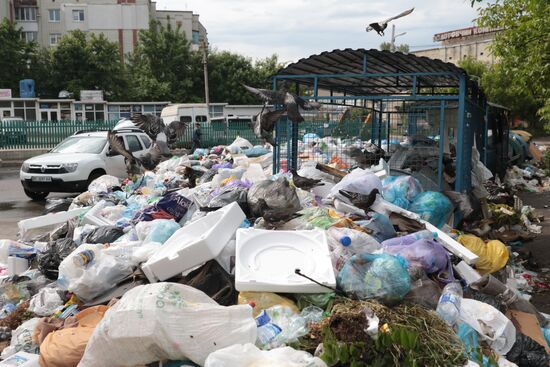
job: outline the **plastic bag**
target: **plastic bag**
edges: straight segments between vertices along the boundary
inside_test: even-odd
[[[59,289],[46,287],[40,290],[31,300],[29,306],[29,310],[39,316],[51,316],[57,308],[65,304],[59,295],[58,290]]]
[[[288,181],[283,177],[279,177],[276,181],[268,180],[258,182],[252,185],[247,196],[248,203],[254,216],[260,216],[263,214],[259,203],[258,202],[259,199],[264,199],[270,209],[283,209],[300,210],[300,201],[294,188],[290,186]]]
[[[32,318],[19,326],[16,330],[12,332],[12,336],[10,346],[4,349],[1,354],[1,358],[4,359],[20,351],[28,352],[29,353],[38,354],[39,350],[38,345],[34,344],[32,337],[34,329],[39,321],[39,318]]]
[[[277,305],[262,311],[256,318],[256,323],[258,327],[256,345],[263,349],[270,349],[279,347],[297,341],[298,338],[307,334],[308,330],[308,321],[303,317],[288,307]]]
[[[73,233],[73,237],[72,238],[74,242],[78,245],[82,244],[82,239],[85,237],[95,229],[97,228],[97,226],[89,224],[85,224],[84,226],[76,227]]]
[[[116,367],[142,365],[161,360],[174,360],[187,358],[198,364],[203,365],[208,355],[217,350],[236,344],[254,343],[256,336],[256,324],[252,315],[252,308],[247,305],[242,305],[226,307],[220,306],[204,293],[191,287],[173,283],[158,283],[136,287],[127,292],[105,315],[91,337],[79,367],[100,367],[107,366]]]
[[[439,228],[442,228],[448,219],[453,210],[452,204],[446,196],[438,192],[428,191],[422,193],[415,197],[408,209],[409,210],[419,215],[423,219],[429,222]]]
[[[248,157],[258,157],[269,153],[271,151],[270,150],[264,147],[260,146],[254,146],[254,147],[247,149],[243,150],[243,153]]]
[[[382,183],[376,175],[369,171],[358,168],[342,178],[343,179],[331,189],[331,197],[340,197],[339,190],[344,190],[367,195],[371,193],[372,190],[376,188],[380,192],[382,192]]]
[[[408,265],[406,260],[400,257],[387,254],[369,254],[353,255],[344,265],[337,277],[337,283],[339,288],[348,294],[356,297],[360,299],[366,299],[375,298],[387,304],[393,304],[401,300],[411,290],[411,280],[407,269]]]
[[[482,302],[471,299],[463,298],[460,304],[460,319],[469,325],[478,332],[483,339],[487,340],[488,344],[498,353],[505,356],[510,350],[516,341],[516,329],[510,320],[494,307]]]
[[[51,198],[46,200],[44,214],[60,212],[69,210],[69,208],[73,201],[73,198]]]
[[[82,240],[83,243],[94,244],[98,244],[111,243],[116,241],[120,237],[125,233],[122,229],[115,226],[103,226],[97,228],[93,230],[85,236]]]
[[[369,220],[364,220],[356,221],[357,224],[371,232],[371,236],[375,238],[377,241],[382,242],[388,239],[398,236],[389,218],[383,214],[377,213],[372,213]]]
[[[183,277],[180,283],[187,285],[204,292],[220,305],[229,306],[234,305],[237,299],[237,292],[234,286],[234,281],[230,275],[214,260],[210,260],[200,267]]]
[[[108,175],[104,175],[91,182],[88,187],[88,191],[95,195],[106,195],[111,191],[113,187],[120,186],[120,182],[118,178]]]
[[[346,248],[354,254],[368,253],[372,253],[382,248],[382,245],[373,237],[366,233],[354,229],[348,228],[330,227],[327,231],[327,237],[330,249],[334,250],[335,247],[342,246],[341,242],[342,238],[346,237],[350,239],[351,243]]]
[[[238,167],[233,169],[231,168],[221,168],[217,170],[217,174],[213,178],[211,184],[213,188],[222,186],[223,182],[227,180],[232,178],[235,180],[240,180],[246,171],[243,167]]]
[[[486,243],[478,237],[473,235],[466,234],[458,237],[457,241],[474,253],[479,257],[475,265],[477,271],[482,275],[493,273],[503,268],[507,263],[509,259],[509,254],[508,250],[504,244],[497,240],[492,240]]]
[[[422,275],[419,279],[413,279],[410,292],[403,298],[407,301],[419,304],[429,309],[436,310],[441,294],[441,289],[438,284],[426,276],[423,270]]]
[[[264,310],[268,309],[276,305],[290,308],[294,313],[299,313],[299,309],[298,309],[293,301],[287,298],[274,293],[266,292],[240,292],[238,296],[238,304],[250,304],[251,302],[254,304],[253,309],[253,316],[256,317]]]
[[[40,252],[37,257],[38,268],[47,278],[55,280],[58,276],[58,270],[61,263],[77,246],[75,242],[69,238],[64,239],[60,239],[54,242],[49,243],[44,252]]]
[[[548,367],[550,361],[550,357],[546,352],[545,348],[534,340],[518,332],[516,341],[511,350],[507,354],[506,356],[508,360],[515,363],[521,367]]]
[[[269,351],[262,351],[252,344],[238,344],[217,351],[209,355],[205,363],[204,367],[326,367],[327,365],[320,359],[304,351],[298,351],[290,347],[285,347],[273,349]]]
[[[335,297],[335,293],[329,292],[330,293],[307,294],[298,294],[294,295],[295,300],[296,298],[296,303],[299,309],[303,309],[309,306],[315,306],[325,310],[330,310],[332,302]]]
[[[142,210],[137,213],[132,220],[132,222],[137,223],[141,221],[151,221],[155,219],[173,219],[179,222],[184,218],[193,205],[193,201],[184,196],[181,190],[180,191],[169,193],[153,205]]]
[[[423,189],[419,181],[415,178],[411,176],[388,176],[382,181],[383,189],[383,195],[384,199],[402,208],[407,209],[415,197],[422,193]]]
[[[146,243],[154,242],[162,244],[168,240],[172,235],[172,234],[182,227],[176,222],[173,220],[160,219],[152,221],[153,224],[150,231],[144,239],[143,242]]]
[[[13,256],[29,259],[36,255],[36,251],[34,247],[23,244],[15,241],[9,240],[0,240],[0,263],[7,265],[8,261],[8,257]]]
[[[233,153],[233,150],[238,148],[241,149],[248,149],[253,148],[253,146],[248,140],[243,138],[239,136],[238,135],[235,139],[227,148]]]

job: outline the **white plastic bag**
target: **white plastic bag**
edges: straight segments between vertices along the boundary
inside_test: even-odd
[[[95,195],[104,194],[108,193],[110,189],[121,184],[118,178],[110,175],[104,175],[91,182],[88,187],[88,191]]]
[[[460,310],[460,319],[469,325],[478,332],[483,339],[487,340],[489,345],[498,353],[505,356],[513,346],[516,340],[516,330],[512,322],[497,309],[490,305],[476,300],[463,298],[461,301]]]
[[[36,315],[45,317],[47,316],[51,316],[57,308],[63,305],[64,303],[58,293],[58,289],[54,288],[42,288],[31,300],[29,306],[29,310],[36,314]]]
[[[176,283],[156,283],[136,287],[126,293],[106,314],[94,331],[89,341],[79,367],[111,367],[143,365],[160,360],[170,360],[189,359],[198,364],[203,365],[208,355],[217,350],[236,344],[253,343],[256,337],[256,324],[252,314],[252,307],[245,305],[225,307],[219,305],[204,293],[194,288]]]
[[[248,140],[241,137],[237,136],[235,140],[228,146],[229,151],[233,153],[234,150],[240,150],[236,148],[244,149],[248,149],[253,148],[253,146]]]
[[[234,169],[224,168],[219,169],[217,174],[213,177],[211,184],[211,187],[215,188],[221,186],[222,181],[232,176],[240,180],[243,176],[246,171],[247,170],[241,167],[239,167]]]
[[[39,350],[39,346],[33,343],[32,336],[35,328],[40,318],[33,318],[26,321],[17,328],[12,334],[10,345],[3,350],[1,354],[1,358],[4,359],[20,351],[22,351],[34,354],[38,354]]]
[[[290,347],[279,348],[268,351],[262,351],[252,344],[238,344],[217,351],[209,355],[205,363],[204,367],[324,367],[328,366],[320,359],[304,351],[298,351]]]
[[[331,197],[342,197],[339,194],[339,190],[344,190],[356,193],[367,195],[375,188],[382,192],[382,183],[379,177],[369,171],[358,168],[347,175],[331,189]]]

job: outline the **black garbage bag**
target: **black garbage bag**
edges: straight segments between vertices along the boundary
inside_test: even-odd
[[[123,229],[115,226],[103,226],[97,228],[93,230],[84,237],[82,243],[94,244],[98,244],[111,243],[115,241],[124,234]]]
[[[235,305],[237,302],[238,293],[235,288],[234,283],[234,278],[224,270],[222,266],[218,264],[215,260],[210,260],[204,264],[204,265],[185,276],[179,283],[193,287],[202,291],[205,293],[218,303],[225,306]]]
[[[45,209],[43,213],[46,214],[59,212],[68,210],[73,201],[73,200],[72,196],[71,198],[57,198],[47,199],[46,202]]]
[[[247,200],[251,210],[251,214],[256,217],[263,216],[264,209],[260,201],[262,198],[269,209],[278,209],[287,210],[295,212],[301,210],[300,200],[297,195],[295,187],[291,187],[285,177],[281,176],[275,181],[269,180],[265,180],[254,183],[252,187],[248,190]]]
[[[237,203],[243,211],[247,217],[250,215],[250,208],[247,199],[247,195],[248,189],[239,187],[236,187],[223,191],[218,195],[212,198],[208,204],[208,208],[217,209],[221,208],[234,202],[238,202]]]
[[[58,269],[60,264],[73,250],[77,248],[77,244],[70,238],[63,238],[49,243],[45,251],[38,254],[37,259],[39,271],[49,279],[55,280],[58,276]]]
[[[519,366],[524,367],[548,367],[550,363],[550,359],[543,346],[527,336],[517,332],[516,341],[511,350],[507,353],[506,358],[511,362],[515,363]]]

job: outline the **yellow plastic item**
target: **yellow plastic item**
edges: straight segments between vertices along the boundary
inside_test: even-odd
[[[253,308],[253,316],[255,317],[261,313],[261,311],[277,305],[284,306],[291,308],[295,313],[301,313],[293,301],[287,298],[278,295],[274,293],[264,292],[240,292],[238,298],[238,304],[247,304],[250,302],[254,302],[255,306]]]
[[[487,243],[477,236],[464,234],[458,237],[457,241],[476,254],[479,258],[475,265],[476,268],[481,275],[483,275],[496,272],[504,267],[508,261],[509,257],[508,249],[506,247],[501,241],[496,240],[492,240]]]

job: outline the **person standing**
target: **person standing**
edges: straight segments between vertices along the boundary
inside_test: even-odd
[[[193,145],[193,152],[197,149],[201,147],[202,131],[201,133],[200,124],[198,123],[195,124],[195,129],[193,133],[192,139]]]

